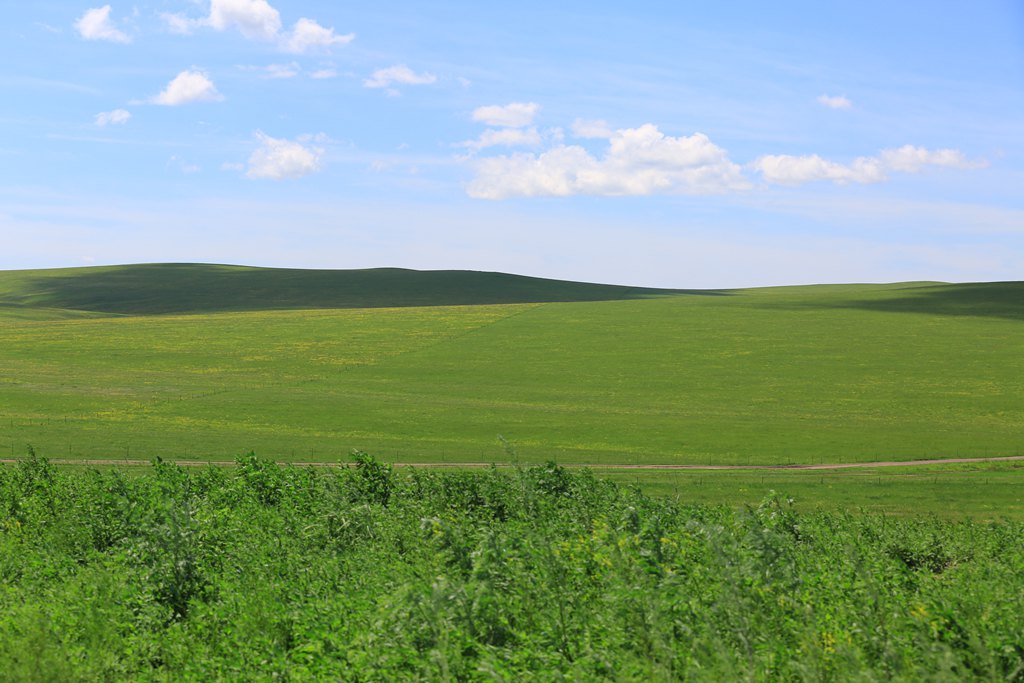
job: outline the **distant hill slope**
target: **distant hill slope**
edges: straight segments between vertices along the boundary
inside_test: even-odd
[[[142,315],[302,309],[333,309],[632,300],[683,294],[708,296],[755,295],[767,307],[802,308],[847,308],[891,312],[1024,319],[1024,282],[957,283],[915,282],[885,284],[816,285],[738,290],[662,289],[565,281],[493,272],[456,270],[424,271],[395,268],[352,270],[306,270],[206,264],[139,264],[131,265],[32,270],[0,271],[0,319],[45,320],[116,315]]]
[[[730,290],[734,295],[743,292],[760,295],[765,306],[795,309],[859,309],[879,312],[996,318],[1024,320],[1024,280],[998,282],[953,283],[931,282],[909,282],[878,285],[818,285],[740,290]]]
[[[668,295],[682,291],[573,282],[490,272],[466,271],[421,271],[393,268],[357,270],[309,270],[199,264],[143,264],[133,265],[0,272],[0,307],[12,313],[14,309],[55,309],[129,315],[291,309],[396,307],[481,304],[623,300]],[[711,290],[692,293],[715,294]]]

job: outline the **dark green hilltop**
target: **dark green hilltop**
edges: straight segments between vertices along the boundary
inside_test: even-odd
[[[308,270],[201,264],[141,264],[133,265],[0,272],[0,307],[65,309],[103,313],[137,315],[297,309],[367,308],[625,300],[684,293],[686,291],[572,282],[492,272],[457,270],[427,271],[393,268],[350,270]],[[712,291],[696,290],[693,294],[717,294]]]
[[[168,263],[27,270],[0,271],[0,311],[9,315],[42,309],[118,315],[147,315],[303,309],[337,309],[633,300],[677,295],[726,296],[747,290],[713,289],[668,289],[576,282],[485,271],[384,268],[341,270],[288,269],[212,264]],[[844,308],[944,315],[1024,319],[1024,281],[980,283],[907,282],[888,285],[822,285],[787,289],[813,293],[805,305],[815,308]],[[884,298],[868,294],[881,288],[889,292]],[[802,305],[791,298],[783,305],[788,308]],[[856,296],[863,287],[866,296]]]

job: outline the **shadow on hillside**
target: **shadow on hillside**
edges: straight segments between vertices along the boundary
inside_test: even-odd
[[[162,314],[294,309],[402,307],[456,305],[625,300],[684,294],[708,296],[727,295],[728,291],[655,289],[561,281],[507,274],[470,271],[419,271],[402,269],[330,270],[269,269],[197,264],[156,264],[115,267],[86,268],[58,275],[41,273],[30,281],[14,303],[116,314]]]
[[[839,300],[825,302],[819,300],[807,305],[817,307],[858,309],[896,313],[917,313],[950,316],[966,316],[1024,320],[1024,282],[995,282],[940,285],[910,288],[899,294],[883,298]]]

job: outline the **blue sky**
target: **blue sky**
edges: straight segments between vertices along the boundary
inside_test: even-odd
[[[1024,6],[1019,2],[687,2],[347,3],[306,0],[145,0],[137,3],[38,0],[6,6],[0,50],[0,269],[143,262],[209,262],[316,268],[410,267],[496,270],[549,277],[671,287],[727,287],[805,283],[922,280],[972,281],[1024,279]]]

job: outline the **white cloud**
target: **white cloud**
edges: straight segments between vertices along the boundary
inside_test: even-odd
[[[161,13],[161,17],[172,33],[191,34],[198,28],[206,27],[221,31],[236,27],[246,38],[277,43],[280,49],[288,53],[300,54],[319,49],[327,49],[334,45],[350,43],[355,37],[354,33],[338,35],[333,28],[324,27],[313,19],[301,18],[295,23],[290,31],[284,31],[279,11],[266,0],[211,0],[207,16],[195,19],[179,14]]]
[[[817,102],[823,106],[833,109],[848,109],[852,107],[852,102],[847,97],[842,95],[836,96],[831,96],[823,94],[817,98]]]
[[[477,139],[464,142],[458,145],[474,150],[479,150],[495,146],[539,146],[542,142],[542,138],[535,126],[527,129],[514,128],[494,129],[487,129]]]
[[[328,79],[337,77],[338,73],[334,68],[324,68],[312,72],[309,74],[310,78],[317,79]]]
[[[305,146],[299,142],[273,138],[257,130],[256,136],[261,146],[252,153],[249,159],[246,177],[256,179],[265,179],[280,180],[288,178],[298,178],[321,170],[324,149]],[[317,136],[305,139],[322,139]]]
[[[752,167],[761,172],[766,180],[773,183],[794,185],[817,180],[829,180],[838,184],[853,182],[862,184],[880,182],[886,179],[885,169],[876,157],[859,157],[850,164],[846,165],[826,160],[818,155],[792,156],[788,155],[767,155],[759,158],[753,162]]]
[[[209,14],[205,19],[199,20],[200,24],[222,31],[230,27],[236,27],[246,37],[252,39],[272,40],[276,38],[281,28],[280,13],[265,0],[211,0]]]
[[[659,194],[710,194],[749,187],[738,165],[732,162],[725,151],[700,133],[685,137],[666,136],[650,123],[637,128],[617,130],[612,134],[604,158],[597,159],[581,146],[559,145],[539,155],[525,153],[481,159],[476,164],[477,176],[468,187],[469,196],[486,199],[500,199],[515,197],[590,195],[605,196],[629,196]]]
[[[287,64],[273,64],[269,65],[263,69],[264,73],[264,78],[273,79],[284,79],[296,77],[300,72],[300,67],[295,61]]]
[[[989,164],[983,160],[973,162],[967,159],[961,151],[952,149],[929,150],[925,148],[908,145],[895,149],[883,150],[880,154],[882,163],[891,170],[912,173],[918,172],[925,166],[936,166],[963,169],[971,169],[984,168]]]
[[[97,126],[102,127],[111,124],[126,124],[132,117],[131,113],[123,109],[116,109],[109,112],[102,112],[96,115],[94,121]]]
[[[516,102],[506,105],[500,105],[480,106],[472,112],[473,121],[481,122],[491,126],[516,128],[530,125],[540,107],[537,103],[525,103]]]
[[[611,137],[613,133],[607,122],[603,120],[586,120],[577,118],[571,125],[571,130],[574,136],[578,138],[594,138],[607,139]]]
[[[171,33],[182,35],[190,35],[199,23],[180,14],[162,12],[158,14],[164,22]]]
[[[368,88],[390,88],[393,84],[414,85],[432,84],[437,80],[436,76],[430,73],[417,74],[406,65],[402,64],[375,70],[370,78],[364,80],[364,86]]]
[[[782,184],[795,185],[813,181],[828,180],[837,184],[856,183],[875,183],[887,180],[889,172],[917,173],[928,165],[964,169],[982,168],[988,164],[984,161],[971,162],[958,150],[950,149],[930,150],[905,144],[902,148],[884,150],[874,157],[859,157],[849,164],[843,164],[824,159],[817,155],[794,156],[788,155],[765,155],[754,161],[750,166],[761,172],[767,182]]]
[[[171,81],[162,92],[150,100],[151,103],[168,106],[175,106],[195,102],[206,102],[223,100],[222,96],[218,93],[214,84],[204,72],[194,69],[181,72]]]
[[[111,5],[106,5],[99,8],[89,9],[73,24],[81,37],[87,40],[102,40],[121,43],[131,43],[131,37],[116,28],[110,20]]]
[[[343,35],[337,35],[334,29],[321,26],[317,21],[301,17],[295,24],[291,32],[282,38],[281,43],[282,49],[288,52],[300,54],[316,49],[325,48],[338,44],[347,44],[355,38],[355,34],[351,33]]]

